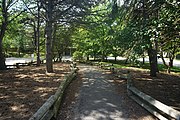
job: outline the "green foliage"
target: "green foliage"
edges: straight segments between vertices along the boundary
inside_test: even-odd
[[[9,22],[8,28],[6,32],[6,34],[4,38],[3,45],[4,50],[6,54],[6,56],[10,56],[8,57],[14,56],[18,56],[20,52],[26,54],[32,54],[34,51],[34,47],[31,36],[28,35],[27,26],[25,25],[25,21],[21,22],[26,18],[27,18],[27,14],[25,13],[21,14],[18,18],[14,19],[10,24]],[[13,17],[12,15],[11,17]]]
[[[180,3],[176,0],[147,0],[144,4],[144,0],[138,0],[134,1],[124,0],[124,4],[118,5],[116,0],[108,1],[110,0],[105,0],[95,7],[93,4],[85,3],[79,3],[79,5],[87,4],[87,6],[91,6],[86,11],[83,7],[84,11],[78,11],[78,9],[71,9],[64,14],[60,15],[56,18],[55,15],[52,16],[55,20],[53,24],[57,24],[55,31],[55,26],[53,27],[54,31],[53,36],[53,48],[54,56],[62,56],[63,52],[68,48],[76,49],[76,51],[73,55],[74,59],[80,60],[86,57],[92,56],[91,57],[104,59],[108,56],[115,56],[113,57],[122,56],[128,58],[129,62],[133,63],[133,64],[137,62],[138,66],[141,66],[141,63],[138,63],[136,59],[143,56],[148,53],[146,52],[150,47],[155,48],[155,42],[157,41],[158,45],[157,49],[159,53],[163,52],[168,53],[170,58],[174,59],[175,55],[180,52],[179,27],[180,22],[179,7]],[[12,9],[9,9],[9,20],[13,20],[9,23],[3,42],[3,47],[6,55],[10,55],[9,53],[16,55],[20,52],[24,54],[29,54],[35,52],[36,44],[35,34],[37,37],[37,1],[33,1],[25,0],[26,5],[19,1],[18,7],[12,7]],[[44,37],[46,33],[44,33],[45,23],[44,16],[45,12],[46,11],[42,10],[40,16],[41,17],[40,22],[41,26],[40,31],[40,45],[41,55],[45,50],[45,41]],[[62,8],[56,6],[54,9],[54,13],[59,14],[66,9],[65,8],[59,9],[55,8]],[[16,17],[22,9],[28,9],[25,7],[32,7],[31,10],[22,13],[20,16]],[[1,25],[3,20],[2,15],[2,8],[0,8],[0,23]],[[62,1],[64,6],[72,4],[66,1]],[[82,6],[75,6],[75,8],[81,8]],[[42,4],[45,5],[46,3],[42,1]],[[53,1],[56,3],[59,1]],[[59,3],[58,6],[62,6]]]
[[[119,26],[124,26],[122,27],[117,27],[115,28],[119,31],[116,35],[119,40],[121,48],[123,52],[125,57],[131,58],[135,58],[142,57],[147,50],[151,47],[155,48],[155,41],[158,41],[159,49],[160,50],[167,53],[171,54],[171,56],[175,56],[179,51],[180,46],[179,33],[178,34],[179,28],[179,8],[178,6],[179,4],[177,0],[171,1],[167,0],[163,1],[146,1],[144,7],[146,8],[143,8],[142,3],[145,1],[139,0],[137,1],[129,1],[131,2],[126,1],[124,5],[119,7],[119,19],[115,21],[120,24],[116,25]],[[116,15],[118,12],[118,10],[116,10]],[[125,13],[126,15],[122,14]]]
[[[84,60],[83,57],[84,59],[83,54],[83,52],[77,51],[76,50],[73,54],[73,60],[78,61],[76,60],[80,61]]]
[[[113,62],[113,67],[116,68],[130,68],[131,67],[136,68],[140,68],[142,70],[148,70],[150,68],[149,63],[142,64],[141,62],[135,63],[125,63],[125,61],[123,60],[118,61],[110,60],[112,61],[104,62],[100,62],[103,64],[112,64]],[[166,72],[167,70],[166,66],[162,64],[158,64],[158,67],[160,71]],[[180,68],[178,67],[173,67],[172,66],[171,71],[176,73],[180,73]]]
[[[115,44],[119,42],[118,41],[113,35],[114,34],[113,21],[114,20],[108,18],[111,17],[111,12],[109,9],[110,2],[105,2],[94,8],[92,8],[92,11],[96,11],[94,15],[87,16],[86,20],[89,24],[80,27],[76,29],[76,31],[73,37],[74,43],[74,47],[76,47],[78,51],[83,51],[83,54],[86,56],[93,56],[94,58],[99,57],[100,57],[103,59],[109,55],[111,54],[114,56],[118,56],[118,51],[117,51],[119,48],[117,44]]]
[[[179,10],[179,5],[178,1],[171,2],[167,1],[162,7],[162,9],[160,11],[160,18],[158,28],[160,36],[160,47],[163,52],[167,52],[168,54],[176,56],[175,55],[180,51],[180,47],[179,30],[180,21],[179,17],[180,17],[179,13],[180,9]]]
[[[65,27],[57,24],[53,27],[56,27],[53,34],[53,51],[54,57],[58,57],[61,58],[64,52],[68,50],[66,49],[72,49],[71,45],[72,47],[71,37],[73,33],[73,26],[69,25],[71,26]]]

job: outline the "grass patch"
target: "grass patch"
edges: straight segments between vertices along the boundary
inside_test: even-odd
[[[114,68],[127,68],[128,66],[121,64],[119,64],[113,63]],[[99,62],[105,65],[106,64],[112,64],[112,62]]]
[[[120,60],[116,61],[112,60],[109,60],[105,62],[101,62],[99,63],[106,64],[113,64],[114,68],[126,68],[131,67],[145,69],[150,69],[150,67],[149,63],[144,63],[143,65],[143,63],[139,61],[135,63],[126,63],[126,61],[124,60]],[[167,71],[167,70],[166,66],[162,64],[158,64],[159,71]],[[180,67],[174,67],[170,69],[172,70],[170,71],[177,73],[179,73],[180,71]]]
[[[167,71],[167,67],[166,66],[162,64],[158,64],[158,67],[159,71]],[[171,71],[176,73],[180,72],[180,67],[175,67],[175,66],[171,68]],[[143,69],[150,69],[150,67],[149,63],[144,63],[146,64],[142,64],[141,67]]]

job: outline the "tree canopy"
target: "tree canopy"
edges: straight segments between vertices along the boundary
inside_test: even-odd
[[[65,51],[70,48],[74,50],[74,59],[82,59],[92,57],[104,60],[109,56],[115,56],[113,57],[121,56],[126,57],[127,61],[134,62],[137,58],[149,56],[151,76],[156,76],[156,72],[158,72],[157,57],[159,54],[168,70],[173,66],[173,61],[175,57],[180,51],[179,28],[180,21],[179,17],[179,4],[178,0],[135,0],[137,1],[129,0],[103,0],[105,1],[97,0],[0,0],[0,29],[1,27],[0,36],[0,69],[5,69],[5,57],[12,56],[21,56],[28,54],[36,53],[37,59],[37,64],[40,64],[40,55],[44,56],[46,59],[47,72],[53,72],[52,59],[57,57],[60,61],[64,52]],[[169,59],[169,64],[164,60],[165,54]]]

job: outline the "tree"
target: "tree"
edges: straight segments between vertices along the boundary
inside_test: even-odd
[[[159,52],[161,57],[164,64],[167,68],[167,72],[170,73],[170,70],[173,66],[173,61],[176,55],[180,50],[180,46],[179,33],[179,28],[178,27],[179,23],[178,17],[179,19],[179,12],[178,14],[179,9],[178,2],[177,0],[173,0],[175,1],[172,3],[168,1],[164,2],[161,7],[161,11],[160,9],[159,14],[160,18],[159,23],[158,30],[160,38],[159,41]],[[164,53],[168,54],[169,62],[169,63],[166,62],[164,58],[163,53]]]
[[[23,9],[22,11],[22,7],[19,5],[21,5],[19,1],[15,0],[2,0],[0,3],[1,4],[0,9],[0,15],[3,17],[0,17],[0,22],[1,20],[0,27],[0,70],[2,70],[6,69],[5,60],[5,58],[3,50],[3,41],[7,28],[9,24],[10,23],[14,20],[19,16],[21,15],[21,13],[25,10]],[[17,7],[18,5],[20,7]],[[14,7],[15,5],[16,7]]]
[[[123,17],[126,20],[127,17],[128,21],[124,28],[126,28],[120,30],[120,35],[121,40],[127,34],[132,32],[131,37],[132,35],[133,40],[129,40],[128,42],[129,44],[129,48],[134,48],[132,49],[136,54],[133,55],[140,54],[144,53],[143,50],[147,51],[149,57],[150,67],[150,75],[152,76],[156,76],[156,72],[158,72],[157,57],[158,50],[160,50],[160,53],[162,57],[163,58],[162,53],[165,51],[170,54],[169,56],[170,60],[169,65],[165,64],[168,68],[168,66],[172,66],[175,55],[179,50],[179,46],[178,29],[178,21],[179,16],[178,11],[179,10],[178,5],[179,4],[177,0],[173,0],[173,2],[169,0],[146,0],[128,1],[128,0],[124,2],[124,4],[119,9],[124,8],[126,12],[126,16]],[[124,32],[123,31],[130,27],[130,31]],[[135,47],[130,46],[130,43],[134,43]],[[139,49],[135,49],[138,48],[136,47],[143,48],[142,50]],[[114,1],[115,6],[116,5],[116,1]],[[124,19],[120,22],[123,23]],[[136,45],[134,42],[136,41]],[[122,17],[122,14],[120,14],[121,16]],[[132,53],[131,51],[130,54]]]
[[[155,9],[154,7],[157,3],[156,1],[142,0],[139,0],[135,1],[125,1],[121,8],[124,8],[126,11],[126,15],[123,15],[123,18],[125,18],[125,20],[122,20],[121,23],[124,23],[124,21],[127,21],[127,23],[123,29],[121,30],[125,29],[123,30],[130,29],[126,32],[122,32],[124,35],[121,34],[121,36],[125,36],[125,38],[127,37],[128,41],[125,41],[125,43],[130,43],[126,46],[129,48],[128,51],[129,55],[134,57],[139,54],[139,55],[143,56],[145,49],[147,52],[149,57],[150,67],[150,75],[152,76],[156,76],[156,72],[158,71],[157,60],[156,35],[154,35],[153,31],[155,26],[154,25],[150,23],[154,20],[152,18],[156,15],[152,14],[155,12],[154,9],[157,10],[157,6]],[[128,39],[129,37],[131,40]],[[123,37],[120,38],[123,39]]]
[[[69,50],[72,45],[71,40],[72,42],[71,38],[74,30],[74,26],[72,25],[66,26],[55,24],[54,23],[53,39],[53,59],[57,58],[56,61],[61,61],[63,54],[68,48]]]
[[[97,58],[95,57],[101,58],[102,61],[106,59],[108,55],[112,54],[111,50],[112,50],[115,40],[114,40],[115,38],[113,37],[114,31],[112,27],[113,21],[114,20],[108,18],[111,17],[110,11],[108,9],[109,5],[110,5],[108,1],[106,1],[97,6],[94,7],[90,10],[92,11],[91,14],[85,17],[85,22],[76,30],[74,40],[75,46],[78,53],[83,53],[84,57],[87,57],[87,60],[89,56],[94,57],[95,60]],[[115,52],[112,53],[115,54]]]
[[[92,5],[95,5],[93,0],[85,1],[87,0],[62,0],[64,1],[59,0],[55,1],[56,0],[44,0],[46,1],[41,0],[41,4],[42,4],[45,11],[46,17],[46,29],[45,27],[46,33],[46,66],[47,72],[53,72],[52,55],[52,43],[53,37],[52,39],[53,29],[53,24],[57,22],[60,23],[65,23],[77,21],[78,19],[82,19],[82,17],[86,14],[90,12],[88,12]]]

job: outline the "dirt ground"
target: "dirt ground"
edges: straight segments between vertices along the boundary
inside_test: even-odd
[[[69,66],[69,64],[61,63],[57,63],[59,64],[54,64],[54,74],[46,74],[45,67],[45,65],[41,65],[40,67],[30,66],[26,67],[22,67],[19,69],[11,69],[3,71],[0,71],[0,120],[26,120],[30,118],[39,108],[49,97],[55,93],[58,87],[63,80],[64,76],[70,71]]]

